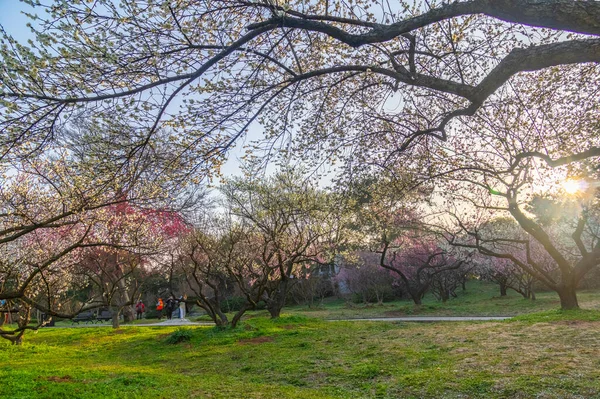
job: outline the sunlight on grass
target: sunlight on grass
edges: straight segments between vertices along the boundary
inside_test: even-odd
[[[64,329],[48,328],[28,336],[23,347],[0,344],[0,397],[13,398],[259,398],[489,398],[532,397],[543,391],[543,397],[566,398],[594,397],[600,390],[600,313],[596,310],[562,311],[548,309],[555,299],[550,295],[540,294],[534,305],[515,296],[500,299],[486,286],[479,286],[444,305],[428,300],[420,309],[423,313],[444,311],[465,312],[476,301],[484,301],[489,312],[498,301],[508,310],[513,303],[521,311],[533,312],[505,322],[428,324],[377,322],[327,322],[305,314],[338,315],[347,310],[343,303],[334,303],[326,309],[306,313],[302,308],[287,309],[281,319],[271,320],[266,317],[251,317],[234,330],[201,326],[184,328],[189,340],[174,345],[167,343],[167,338],[178,331],[178,327],[125,327],[119,330],[102,327]],[[390,310],[406,309],[410,304],[394,303],[362,309],[382,314]],[[581,294],[582,303],[598,303],[597,294],[591,292]]]

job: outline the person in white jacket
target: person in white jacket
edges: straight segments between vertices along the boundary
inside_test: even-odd
[[[187,295],[183,295],[178,299],[179,303],[179,315],[181,319],[185,318],[186,314],[186,304],[185,302],[187,298]]]

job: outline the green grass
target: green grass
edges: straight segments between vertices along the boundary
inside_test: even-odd
[[[191,327],[145,327],[133,324],[116,331],[108,327],[73,328],[48,328],[25,335],[25,343],[18,348],[0,340],[0,398],[259,398],[600,398],[600,293],[592,291],[580,292],[579,299],[584,310],[560,312],[558,299],[554,293],[539,293],[537,301],[528,301],[513,293],[499,299],[496,286],[475,282],[456,298],[444,304],[427,297],[421,307],[415,307],[407,301],[384,304],[380,306],[348,305],[341,301],[332,301],[317,310],[299,306],[289,308],[281,319],[269,320],[264,312],[250,312],[242,324],[234,330],[203,326]],[[322,319],[333,319],[412,315],[521,315],[505,322],[415,323],[328,321]]]
[[[311,309],[303,305],[285,307],[285,313],[315,318],[334,320],[379,317],[425,316],[513,316],[555,310],[560,308],[560,300],[555,292],[539,292],[535,301],[525,299],[519,294],[509,289],[507,297],[500,297],[498,285],[479,281],[469,281],[466,291],[458,290],[457,296],[444,303],[437,300],[430,294],[425,297],[421,306],[415,306],[410,300],[387,302],[382,305],[371,304],[367,305],[351,303],[338,298],[328,298],[322,306]],[[594,310],[600,310],[600,292],[596,290],[587,290],[578,292],[579,303],[583,309]],[[268,317],[268,311],[248,311],[244,319],[255,317]],[[208,315],[196,316],[187,316],[190,320],[200,322],[212,322]],[[145,319],[133,321],[130,325],[158,323],[159,319]],[[57,322],[57,326],[72,326],[70,321]],[[235,313],[232,312],[228,314],[230,321]],[[83,322],[78,326],[86,326]]]
[[[258,317],[249,320],[235,330],[220,330],[210,327],[167,328],[134,326],[116,330],[110,328],[48,329],[29,335],[21,348],[0,343],[0,398],[13,398],[278,398],[493,398],[532,397],[555,398],[600,397],[600,323],[597,313],[548,312],[507,322],[450,323],[330,322],[289,314],[276,321]],[[190,341],[169,344],[169,338],[182,332]],[[551,322],[535,320],[546,316],[551,316]]]
[[[595,322],[600,321],[600,311],[587,309],[571,310],[564,310],[557,309],[553,310],[536,313],[520,315],[513,318],[509,321],[521,321],[533,323],[540,322],[574,322],[593,321]]]
[[[388,302],[381,305],[371,304],[367,305],[350,303],[339,299],[327,300],[323,306],[311,309],[304,306],[297,306],[286,308],[286,311],[312,317],[327,319],[346,319],[376,317],[396,317],[420,315],[425,316],[511,316],[553,310],[560,308],[560,301],[557,294],[553,292],[541,292],[536,294],[537,299],[533,301],[525,299],[519,294],[511,290],[508,291],[508,296],[500,297],[498,285],[490,283],[472,281],[468,283],[466,291],[458,290],[457,296],[444,303],[435,299],[432,295],[426,295],[421,306],[416,306],[409,300],[402,301]],[[597,289],[578,292],[580,306],[585,309],[600,310],[600,293]]]

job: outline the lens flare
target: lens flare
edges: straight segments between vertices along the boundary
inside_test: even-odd
[[[582,191],[586,190],[588,186],[588,183],[582,180],[567,180],[562,183],[562,187],[564,191],[568,194],[575,194]]]

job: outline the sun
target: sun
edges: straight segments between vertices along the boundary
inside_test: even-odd
[[[575,194],[581,191],[583,191],[587,188],[587,184],[585,181],[579,180],[572,180],[570,179],[563,182],[562,183],[562,187],[564,191],[568,194]]]

